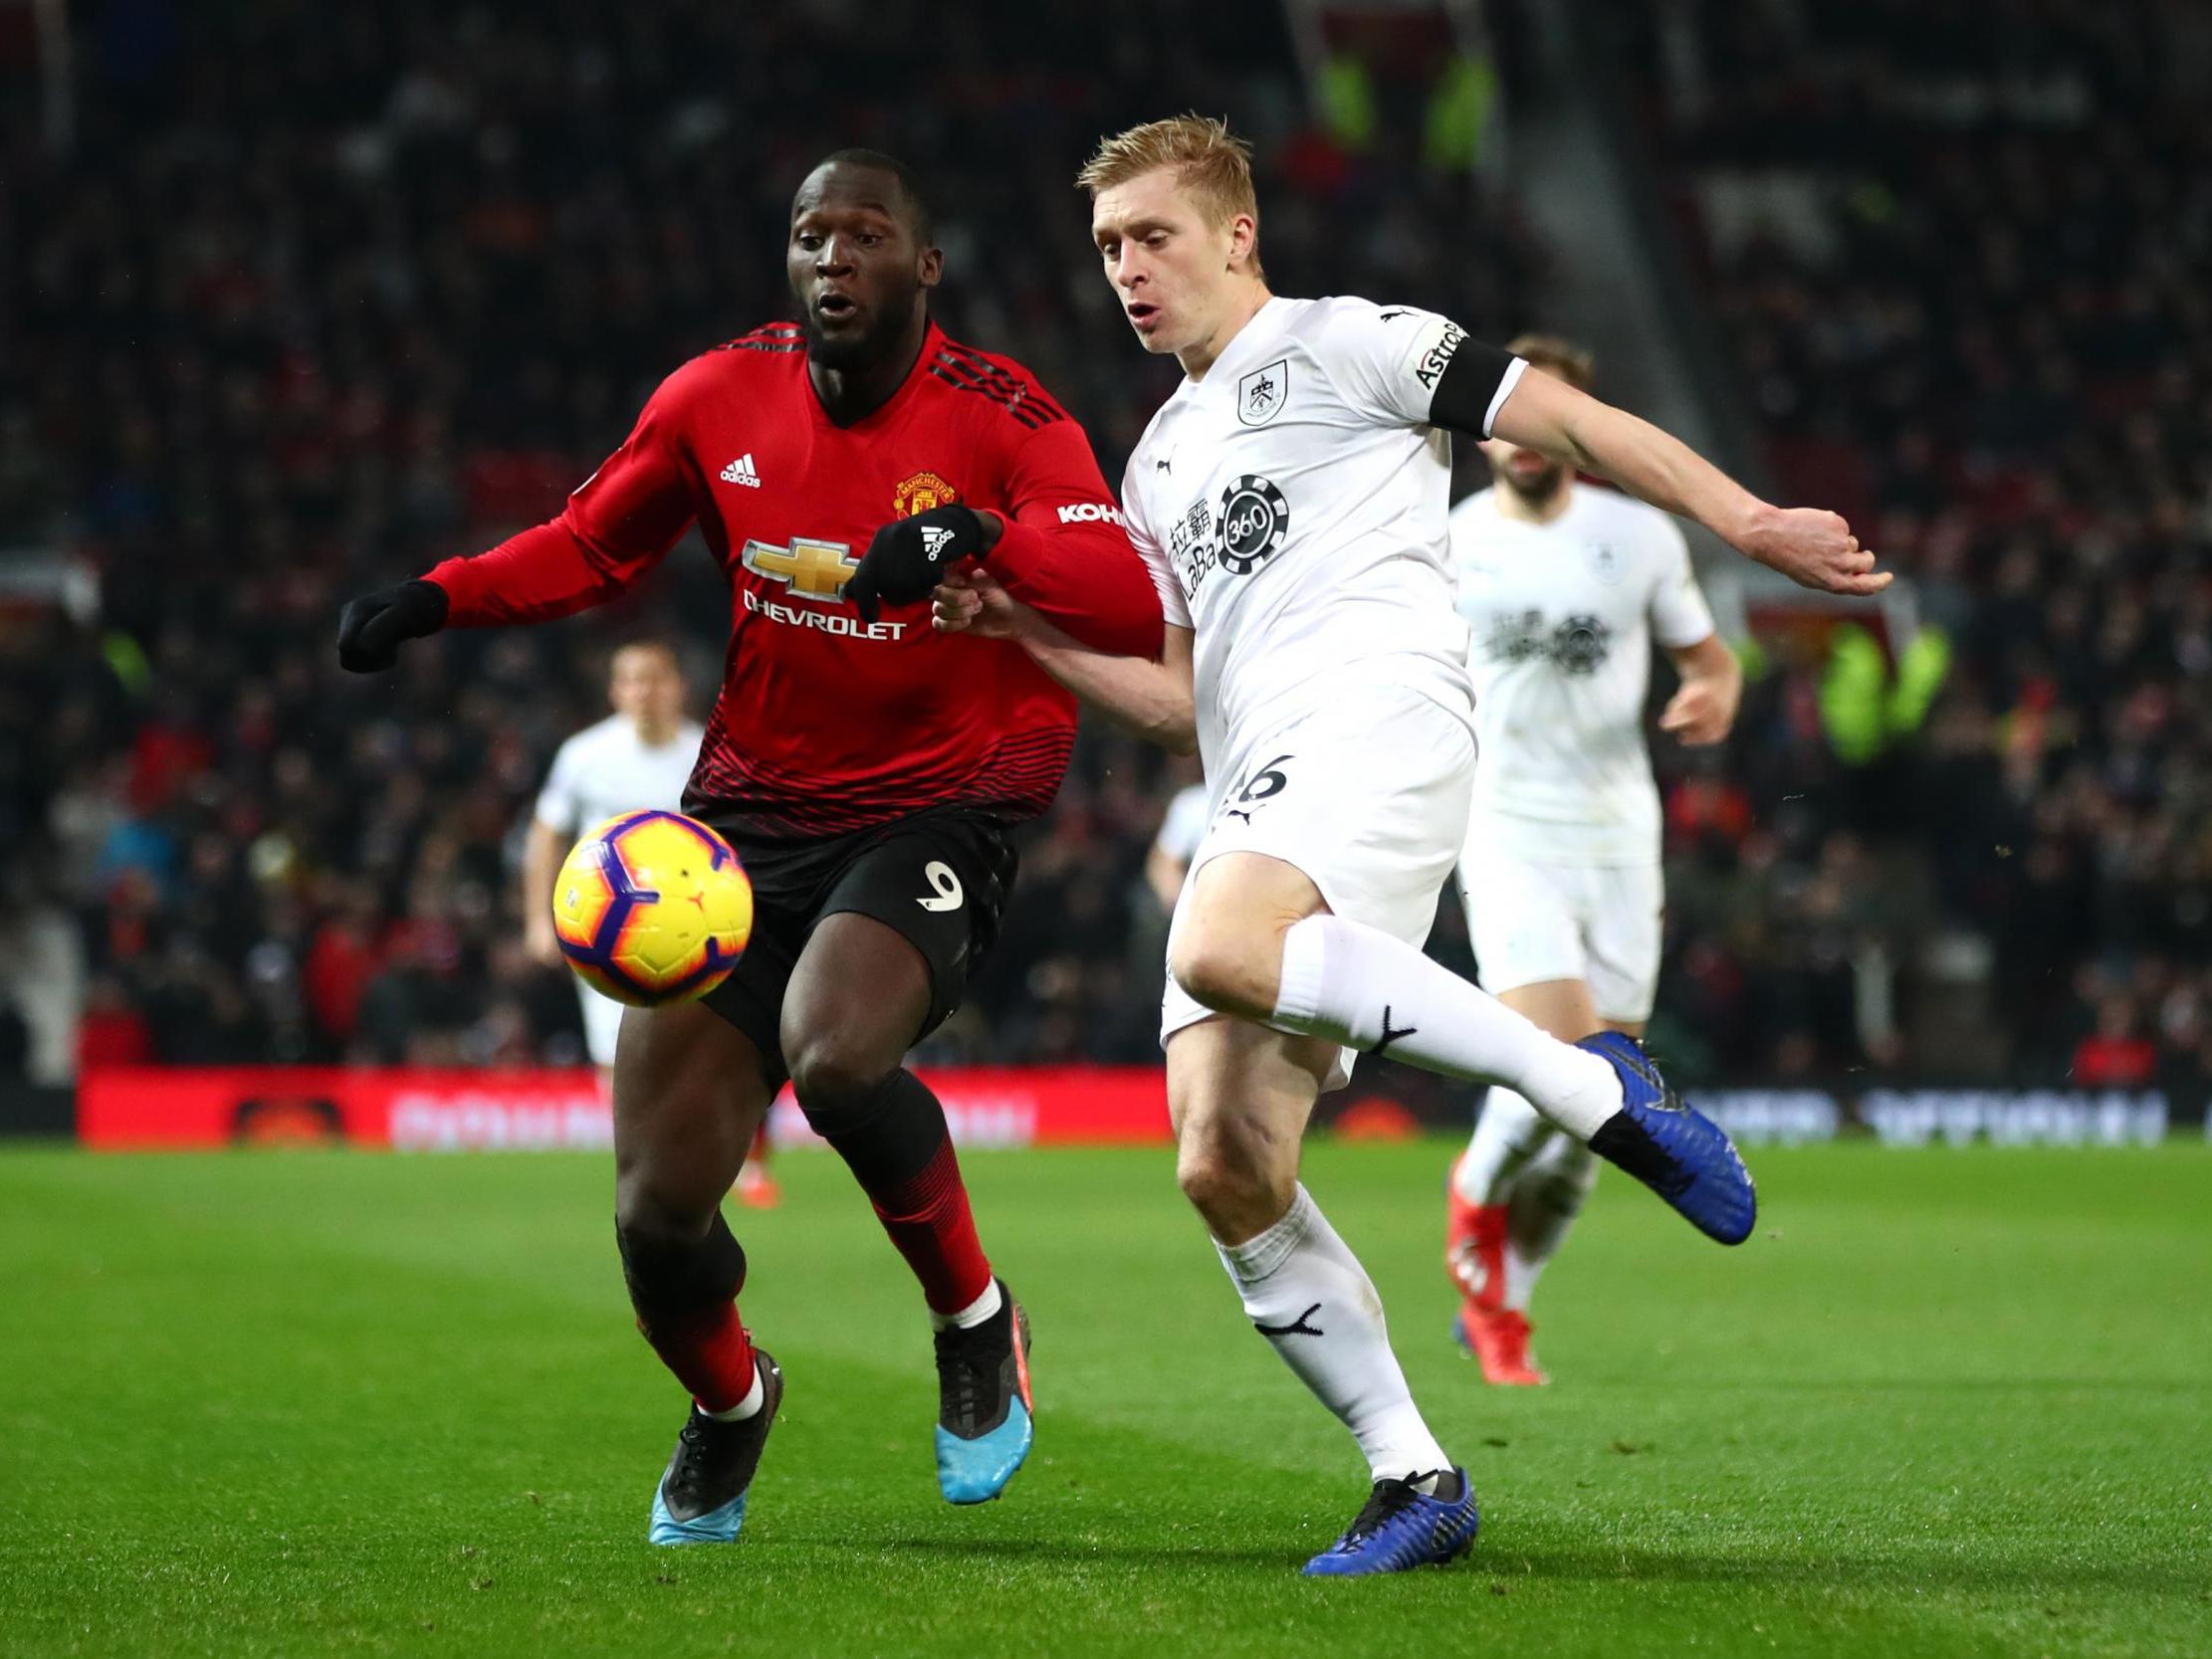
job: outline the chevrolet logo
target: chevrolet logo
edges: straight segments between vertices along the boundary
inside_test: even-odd
[[[783,582],[793,595],[826,604],[840,603],[846,585],[859,563],[849,555],[849,545],[798,536],[786,548],[749,539],[743,551],[742,563],[755,573]]]

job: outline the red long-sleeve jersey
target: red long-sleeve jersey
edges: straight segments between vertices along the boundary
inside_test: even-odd
[[[863,622],[843,591],[877,526],[953,502],[1000,515],[1005,528],[986,565],[1014,594],[1086,644],[1118,654],[1157,656],[1164,631],[1158,599],[1082,432],[1014,361],[952,342],[932,323],[913,371],[886,404],[847,428],[831,423],[811,385],[799,326],[777,322],[690,360],[660,384],[624,445],[573,494],[560,516],[477,557],[448,559],[428,574],[450,597],[449,626],[481,626],[560,617],[612,598],[647,573],[695,519],[732,585],[732,622],[723,683],[685,798],[685,810],[759,839],[795,839],[860,829],[931,806],[962,805],[1027,818],[1051,802],[1074,742],[1075,703],[1012,643],[936,633],[927,604],[886,608],[874,625]]]

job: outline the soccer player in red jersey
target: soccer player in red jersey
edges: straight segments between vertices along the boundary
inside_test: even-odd
[[[648,572],[695,520],[732,585],[732,623],[724,680],[683,804],[733,842],[756,888],[755,932],[734,975],[701,1002],[625,1012],[614,1071],[617,1241],[640,1329],[695,1401],[653,1504],[653,1542],[732,1541],[782,1387],[780,1371],[753,1343],[736,1310],[747,1259],[718,1207],[774,1095],[787,1077],[810,1123],[844,1158],[922,1287],[937,1334],[939,1485],[956,1504],[997,1496],[1031,1445],[1026,1319],[984,1255],[941,1105],[903,1058],[959,1004],[969,972],[994,935],[1016,862],[1010,830],[1051,801],[1073,746],[1076,705],[1014,645],[937,633],[925,605],[938,574],[972,560],[1074,635],[1103,651],[1158,657],[1164,646],[1160,605],[1081,431],[1015,362],[948,340],[927,313],[943,265],[916,180],[889,156],[842,149],[807,174],[794,199],[785,263],[802,321],[772,323],[681,365],[651,396],[628,439],[549,523],[344,606],[339,660],[361,673],[389,668],[401,641],[443,628],[546,621],[612,599]]]

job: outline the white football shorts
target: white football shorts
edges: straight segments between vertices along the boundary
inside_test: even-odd
[[[578,980],[576,984],[588,1053],[593,1065],[610,1069],[614,1064],[617,1041],[624,1005],[604,995]]]
[[[1169,953],[1203,866],[1224,853],[1254,851],[1298,868],[1315,884],[1333,914],[1374,926],[1420,948],[1433,929],[1439,895],[1464,842],[1475,756],[1470,718],[1410,687],[1385,686],[1352,690],[1343,700],[1237,744],[1235,754],[1213,779],[1213,814],[1192,861],[1169,933]],[[1169,976],[1163,999],[1161,1041],[1213,1015]],[[1358,1050],[1345,1048],[1323,1089],[1344,1087]]]
[[[1653,1011],[1660,961],[1664,882],[1658,863],[1602,866],[1535,863],[1498,850],[1477,824],[1459,861],[1458,880],[1481,986],[1493,994],[1543,982],[1574,979],[1586,983],[1598,1014],[1607,1021],[1645,1023]]]

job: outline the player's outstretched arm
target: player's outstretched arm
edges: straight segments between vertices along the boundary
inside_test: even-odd
[[[341,667],[351,672],[380,672],[393,666],[400,644],[448,628],[528,623],[566,616],[612,599],[642,578],[674,544],[691,520],[694,509],[673,454],[671,392],[684,372],[680,370],[650,400],[626,443],[573,494],[557,518],[527,529],[480,555],[445,559],[421,578],[354,598],[340,612],[338,652]]]
[[[1074,639],[1028,605],[1017,600],[986,570],[954,572],[934,592],[933,625],[938,631],[1015,640],[1056,682],[1133,733],[1177,753],[1195,753],[1197,748],[1193,684],[1193,631],[1167,623],[1157,659],[1103,652]]]
[[[1604,476],[1647,503],[1699,521],[1739,551],[1806,586],[1839,594],[1870,595],[1885,589],[1893,577],[1876,569],[1875,554],[1862,547],[1843,517],[1824,510],[1778,508],[1757,498],[1670,435],[1641,419],[1579,391],[1549,374],[1523,372],[1495,411],[1487,433],[1538,450],[1580,470]],[[1443,412],[1452,376],[1448,369],[1438,387],[1438,423],[1466,430]]]

